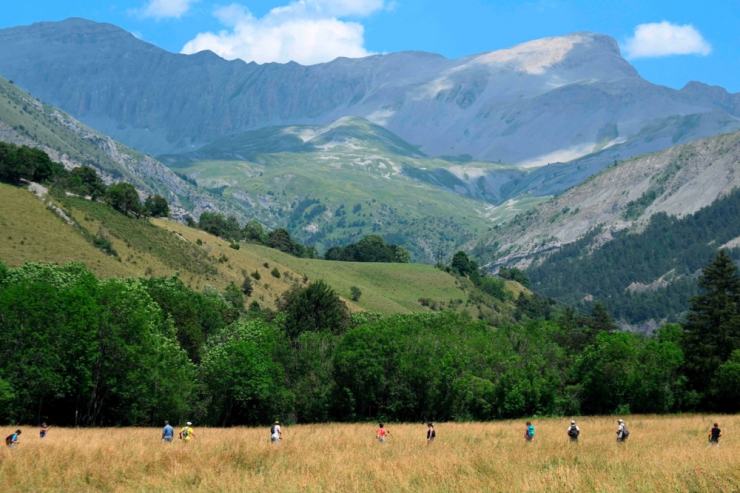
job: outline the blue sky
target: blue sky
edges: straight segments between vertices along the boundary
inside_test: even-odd
[[[302,63],[314,63],[340,56],[353,56],[407,50],[420,50],[438,53],[450,58],[503,48],[534,39],[577,31],[591,31],[610,35],[619,41],[625,54],[644,78],[678,89],[691,79],[722,86],[733,92],[740,91],[740,0],[607,1],[559,0],[511,1],[477,0],[250,0],[216,2],[209,0],[119,0],[112,2],[97,0],[25,0],[21,2],[5,2],[0,19],[0,28],[46,20],[61,20],[72,16],[113,23],[148,41],[173,52],[192,52],[208,48],[227,58],[241,58],[260,62],[296,60]]]

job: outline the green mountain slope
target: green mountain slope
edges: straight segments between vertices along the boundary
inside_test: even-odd
[[[517,175],[526,172],[501,164],[426,158],[417,149],[381,127],[359,118],[345,118],[324,127],[309,126],[275,127],[234,135],[191,153],[161,156],[161,161],[206,189],[249,208],[252,215],[271,227],[286,227],[302,242],[316,245],[320,250],[354,241],[369,233],[382,234],[388,242],[406,246],[416,262],[435,262],[440,248],[445,256],[493,225],[492,219],[503,220],[520,210],[511,204],[496,204],[496,190],[487,183],[476,184],[476,175],[496,173]],[[516,202],[521,207],[529,207],[542,200],[525,196]]]
[[[132,183],[143,195],[160,194],[172,204],[173,215],[181,217],[189,213],[197,215],[206,210],[217,210],[245,217],[242,210],[218,197],[199,189],[178,176],[156,160],[127,147],[93,130],[61,111],[37,100],[8,81],[0,77],[0,140],[42,149],[55,161],[63,163],[68,168],[84,165],[95,167],[107,183],[122,181]]]
[[[301,259],[262,246],[243,244],[239,250],[232,249],[226,241],[174,221],[161,219],[150,221],[123,216],[105,204],[70,196],[46,197],[71,217],[75,225],[71,227],[28,190],[0,183],[0,258],[11,267],[18,267],[26,261],[65,263],[72,261],[84,263],[101,278],[129,276],[178,276],[191,288],[200,290],[209,284],[221,291],[233,282],[240,286],[245,276],[259,271],[260,281],[253,279],[254,291],[250,299],[267,308],[274,307],[279,296],[296,282],[302,283],[305,275],[311,282],[323,278],[347,300],[351,297],[350,287],[357,286],[363,292],[358,302],[347,302],[353,310],[366,310],[387,314],[430,311],[418,301],[423,297],[451,309],[468,310],[475,316],[480,308],[457,302],[468,298],[469,285],[431,266],[414,264],[351,263]],[[108,239],[117,255],[111,256],[93,245],[92,238]],[[522,286],[509,283],[506,287],[517,296]],[[279,278],[270,274],[274,268],[281,274]]]

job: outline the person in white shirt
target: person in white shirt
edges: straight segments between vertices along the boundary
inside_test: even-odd
[[[275,443],[279,443],[281,439],[281,429],[279,421],[275,421],[275,422],[271,429],[271,442]]]
[[[617,442],[622,444],[625,440],[628,434],[628,432],[626,432],[626,427],[623,420],[619,418],[618,423],[618,428],[616,432],[617,436]]]
[[[578,442],[578,438],[580,433],[580,429],[579,428],[574,420],[572,420],[570,425],[567,430],[568,435],[572,443],[573,442]]]

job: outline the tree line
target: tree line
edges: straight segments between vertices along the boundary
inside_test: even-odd
[[[282,295],[275,311],[262,309],[254,302],[247,309],[243,292],[233,285],[221,293],[208,286],[202,293],[189,290],[179,278],[121,279],[99,280],[79,263],[63,266],[31,264],[13,270],[0,263],[0,420],[31,423],[44,420],[67,425],[154,425],[162,421],[187,419],[210,425],[265,424],[277,418],[290,422],[360,421],[374,419],[406,421],[483,420],[542,415],[661,413],[696,410],[732,412],[740,411],[740,282],[735,265],[723,251],[705,269],[700,281],[702,293],[691,300],[689,316],[683,325],[667,324],[651,336],[619,331],[602,303],[590,314],[533,303],[515,321],[496,327],[463,313],[447,312],[381,316],[368,313],[350,314],[336,292],[323,281],[295,285]]]
[[[26,146],[20,146],[10,143],[0,142],[0,182],[18,186],[24,181],[35,182],[51,186],[54,190],[73,193],[95,200],[102,199],[123,214],[137,216],[167,217],[170,213],[169,206],[165,198],[159,195],[148,196],[143,203],[135,187],[129,183],[121,182],[107,186],[93,167],[82,166],[67,170],[62,164],[54,162],[44,151]]]

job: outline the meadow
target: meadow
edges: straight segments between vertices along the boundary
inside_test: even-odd
[[[455,278],[429,265],[332,262],[297,258],[273,249],[256,245],[242,244],[239,250],[232,249],[229,242],[171,220],[155,219],[148,221],[125,217],[104,205],[73,197],[54,201],[93,236],[102,234],[110,240],[119,257],[112,257],[85,240],[79,230],[69,226],[46,207],[42,201],[24,189],[0,183],[0,260],[15,268],[27,261],[65,263],[73,261],[83,263],[100,278],[178,275],[190,288],[200,291],[208,284],[222,291],[232,282],[240,286],[246,273],[260,272],[261,280],[254,280],[254,293],[248,301],[257,300],[262,307],[274,308],[276,299],[295,282],[301,282],[304,275],[311,281],[322,279],[329,283],[345,300],[352,311],[365,310],[385,314],[429,311],[417,301],[422,297],[443,301],[466,299],[467,295]],[[351,302],[350,286],[358,286],[363,293],[358,303]],[[508,282],[506,287],[517,295],[522,288],[516,283]],[[278,279],[270,274],[275,267],[282,275]]]
[[[0,477],[6,489],[14,491],[304,491],[315,492],[376,491],[382,492],[413,491],[467,492],[473,491],[529,492],[542,491],[585,492],[728,492],[740,490],[740,475],[737,431],[740,417],[700,415],[668,416],[626,416],[631,435],[626,444],[615,444],[616,417],[593,417],[577,419],[582,431],[580,443],[571,445],[565,432],[570,419],[535,420],[536,438],[532,444],[523,442],[524,421],[480,423],[441,423],[436,426],[438,437],[435,443],[426,445],[424,424],[387,425],[392,435],[384,445],[374,440],[375,423],[285,426],[281,445],[270,444],[268,428],[194,429],[196,436],[191,442],[161,443],[159,429],[132,428],[104,429],[52,429],[46,439],[40,440],[36,428],[22,427],[21,443],[13,450],[5,448],[0,455]],[[724,432],[720,447],[707,447],[707,429],[717,420]],[[5,426],[1,431],[6,435],[12,430]]]

